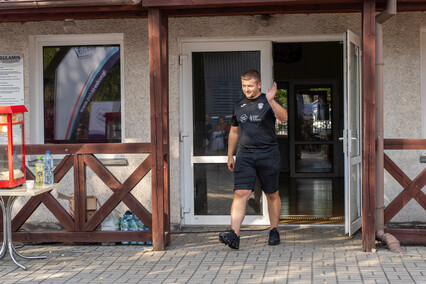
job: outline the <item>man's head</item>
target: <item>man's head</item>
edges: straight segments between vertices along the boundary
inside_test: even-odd
[[[260,75],[258,71],[254,70],[246,70],[241,76],[242,88],[243,92],[248,99],[254,99],[258,97],[261,93],[261,86]]]

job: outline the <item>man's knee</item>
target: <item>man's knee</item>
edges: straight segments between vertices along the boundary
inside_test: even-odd
[[[250,190],[235,190],[234,193],[234,198],[239,199],[248,199],[248,198],[250,195],[252,191]]]
[[[273,193],[266,193],[266,196],[269,202],[270,201],[280,200],[279,192],[277,191]]]

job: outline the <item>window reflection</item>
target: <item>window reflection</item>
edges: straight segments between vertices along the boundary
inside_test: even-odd
[[[297,112],[296,119],[296,139],[300,141],[319,140],[328,141],[332,140],[332,123],[331,110],[332,108],[330,90],[328,87],[327,89],[311,89],[305,90],[301,89],[297,90],[296,95]]]
[[[228,135],[231,124],[232,114],[234,105],[243,95],[241,88],[241,75],[245,70],[252,69],[260,69],[260,51],[238,51],[236,52],[196,52],[192,53],[193,82],[193,118],[194,128],[193,136],[194,156],[222,156],[227,155]]]
[[[285,88],[280,88],[281,83],[279,83],[278,86],[279,89],[277,90],[276,97],[287,110],[288,108],[288,84],[286,84]],[[282,122],[277,119],[276,121],[275,128],[276,135],[284,137],[288,137],[288,125],[286,120]]]
[[[296,172],[317,172],[333,172],[332,162],[333,160],[333,155],[332,150],[333,148],[331,144],[300,144],[296,146]]]

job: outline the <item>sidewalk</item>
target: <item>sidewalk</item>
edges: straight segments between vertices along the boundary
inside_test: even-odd
[[[0,262],[0,283],[165,283],[312,283],[426,283],[426,247],[414,246],[403,247],[407,254],[393,254],[379,244],[375,253],[364,253],[361,249],[361,234],[357,233],[353,238],[345,236],[341,227],[316,228],[280,227],[282,243],[277,246],[267,246],[267,230],[259,231],[262,227],[251,227],[254,231],[243,231],[239,250],[233,250],[218,242],[218,232],[204,232],[222,230],[223,227],[195,227],[184,229],[184,233],[177,235],[165,252],[154,252],[150,246],[126,245],[105,246],[101,245],[59,245],[55,244],[29,245],[17,250],[26,255],[47,255],[47,259],[35,260],[17,259],[29,269],[25,272],[14,264],[8,254]]]

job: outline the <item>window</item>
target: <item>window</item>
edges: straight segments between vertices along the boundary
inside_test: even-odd
[[[30,101],[31,109],[36,109],[30,114],[31,130],[36,129],[38,131],[31,131],[31,143],[50,144],[73,143],[102,143],[121,142],[123,137],[122,117],[123,99],[123,79],[122,72],[123,68],[122,55],[123,36],[119,34],[103,34],[101,35],[74,35],[34,36],[30,38],[30,51],[32,82],[31,80]]]

